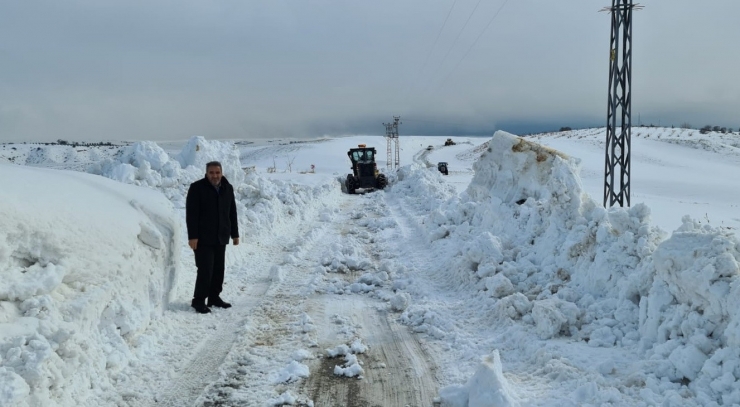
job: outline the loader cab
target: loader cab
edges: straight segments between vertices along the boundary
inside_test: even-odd
[[[353,167],[355,163],[374,163],[375,159],[375,149],[373,148],[367,149],[369,148],[359,148],[355,149],[351,149],[349,155],[350,155],[350,159],[353,163]]]
[[[364,144],[359,144],[357,148],[353,148],[348,151],[348,155],[352,163],[352,167],[351,168],[355,177],[359,179],[359,183],[363,185],[362,188],[365,185],[375,184],[375,178],[377,174],[377,167],[375,161],[375,148],[369,148]]]

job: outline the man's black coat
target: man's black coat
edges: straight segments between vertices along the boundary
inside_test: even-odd
[[[191,184],[186,198],[186,219],[188,234],[188,239],[198,239],[198,245],[227,245],[230,238],[239,238],[235,197],[233,188],[226,178],[222,177],[219,191],[205,178]]]

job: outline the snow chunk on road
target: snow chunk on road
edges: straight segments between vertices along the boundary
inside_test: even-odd
[[[361,339],[357,338],[359,339],[354,340],[351,345],[342,344],[332,349],[327,349],[326,351],[328,356],[332,358],[339,356],[345,356],[350,354],[359,353],[363,353],[367,351],[367,346],[362,343]]]
[[[294,361],[302,362],[301,361],[309,359],[314,359],[314,355],[309,351],[304,349],[299,349],[299,350],[294,351],[291,357]]]
[[[336,375],[350,377],[357,377],[361,379],[364,374],[364,369],[360,366],[361,363],[358,359],[356,355],[352,354],[345,355],[345,363],[343,367],[336,365],[334,368],[334,374]]]
[[[267,400],[266,404],[269,406],[275,406],[294,405],[297,401],[296,397],[291,394],[290,391],[286,391],[279,396],[275,398],[271,398]]]
[[[292,361],[279,372],[278,371],[277,377],[273,380],[273,384],[290,383],[297,381],[301,378],[305,378],[309,377],[309,369],[307,365],[298,362],[294,360]]]
[[[464,386],[449,386],[441,389],[439,394],[442,407],[516,407],[520,405],[518,399],[513,393],[512,387],[502,372],[502,366],[498,350],[494,350],[492,354],[484,357],[476,372]]]
[[[362,362],[357,358],[356,354],[366,353],[368,347],[362,343],[361,339],[357,337],[349,346],[345,344],[340,345],[332,349],[327,349],[327,355],[333,358],[339,356],[344,356],[345,362],[343,366],[336,365],[334,369],[334,374],[337,375],[349,377],[357,377],[361,379],[364,374],[364,370],[361,366]]]
[[[390,303],[391,308],[393,311],[400,312],[404,311],[407,309],[410,302],[410,294],[403,292],[397,294],[391,298]]]
[[[350,348],[351,352],[356,354],[359,353],[365,353],[368,349],[368,347],[364,344],[362,342],[360,338],[356,338],[350,345]]]

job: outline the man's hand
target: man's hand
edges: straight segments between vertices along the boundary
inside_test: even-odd
[[[235,246],[239,244],[239,238],[237,237],[238,238],[233,238],[232,241],[234,246]]]
[[[192,250],[196,250],[197,249],[198,239],[190,239],[188,242],[188,244]]]

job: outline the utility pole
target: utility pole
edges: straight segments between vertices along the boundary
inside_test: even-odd
[[[601,9],[611,14],[610,66],[609,81],[609,91],[606,136],[604,199],[604,206],[609,207],[618,204],[622,207],[630,205],[631,147],[631,85],[632,63],[632,10],[644,8],[637,4],[633,4],[632,0],[612,0],[612,6]],[[619,134],[616,132],[619,124]]]
[[[400,121],[400,116],[393,116],[394,120],[392,123],[383,123],[386,128],[387,150],[387,169],[392,170],[394,163],[396,169],[400,166],[400,145],[399,140],[398,125],[402,124]],[[392,144],[395,144],[395,158],[392,153]]]

